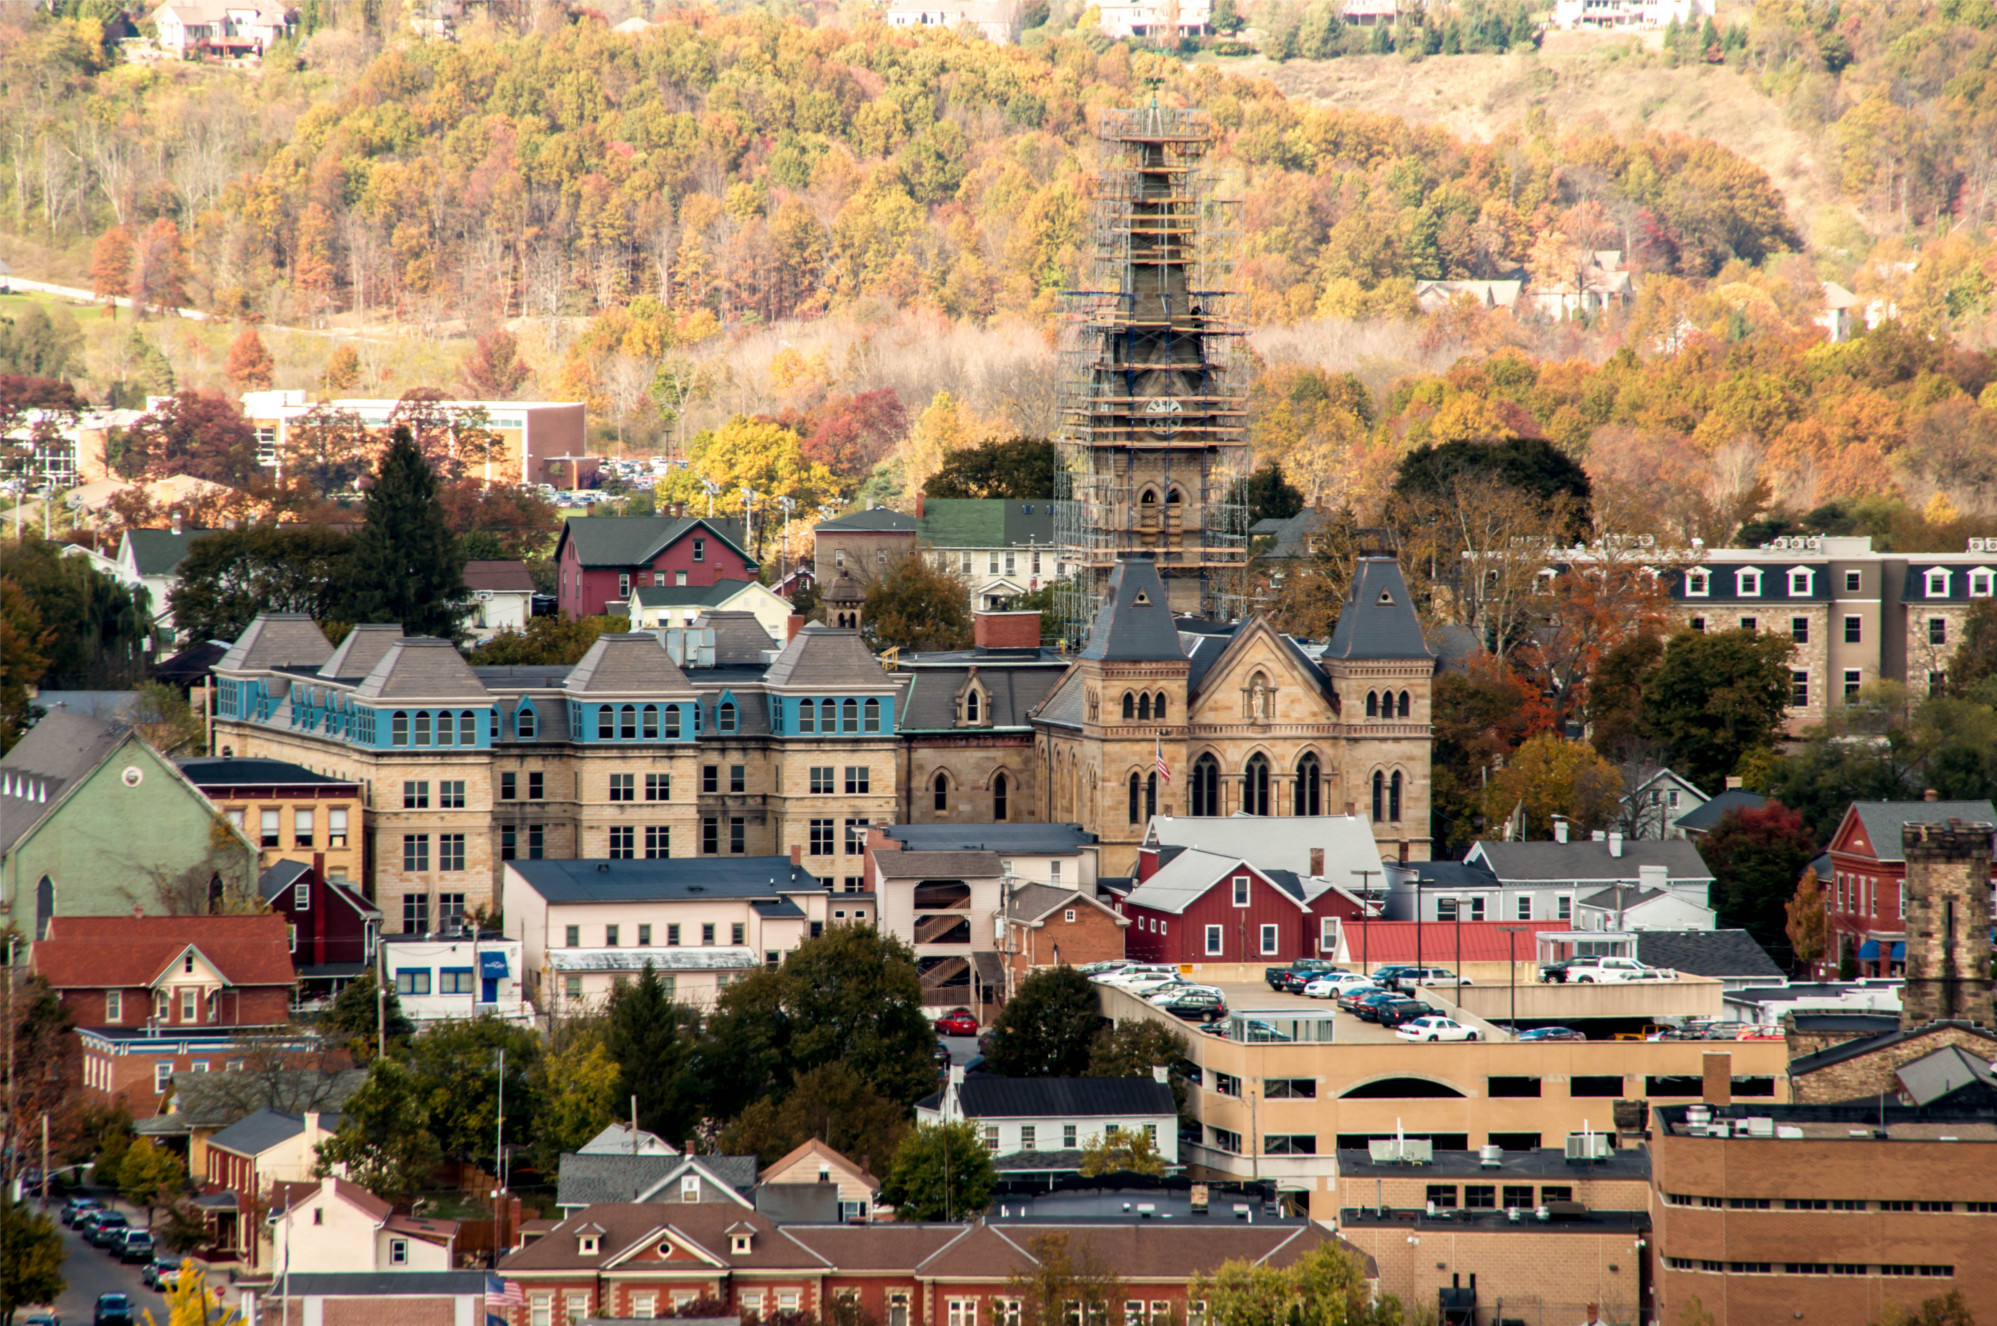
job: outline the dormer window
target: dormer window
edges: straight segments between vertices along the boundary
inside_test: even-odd
[[[1756,569],[1742,569],[1737,572],[1737,592],[1740,597],[1760,597],[1762,590],[1762,573]]]
[[[191,952],[183,956],[183,973],[193,974],[195,968],[195,961]]]
[[[1147,591],[1139,589],[1132,600],[1132,606],[1149,606],[1150,602]]]
[[[974,724],[980,722],[981,706],[979,694],[974,690],[966,694],[965,703],[965,719],[967,723]]]
[[[578,1236],[579,1255],[586,1256],[593,1256],[598,1254],[599,1248],[599,1236],[594,1234],[586,1234]]]
[[[1813,571],[1803,568],[1790,569],[1788,576],[1789,595],[1794,596],[1809,596],[1812,591]]]
[[[726,734],[736,733],[737,728],[737,707],[732,701],[723,701],[717,708],[717,728],[719,732]]]
[[[736,1255],[746,1255],[751,1251],[752,1237],[749,1233],[736,1233],[731,1236],[731,1254]]]
[[[537,732],[537,716],[534,710],[522,707],[516,717],[516,731],[520,740],[530,740],[535,739]]]
[[[1949,574],[1946,569],[1934,568],[1927,571],[1925,575],[1925,596],[1932,598],[1946,598],[1949,593]]]
[[[1997,581],[1997,572],[1987,568],[1976,568],[1969,573],[1969,592],[1971,597],[1980,598],[1992,597],[1993,592],[1993,581]]]
[[[1688,597],[1707,597],[1710,592],[1710,574],[1703,570],[1693,570],[1686,575],[1685,591]]]

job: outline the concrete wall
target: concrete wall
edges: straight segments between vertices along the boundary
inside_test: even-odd
[[[1723,983],[1707,978],[1681,976],[1677,980],[1611,984],[1586,984],[1521,983],[1515,988],[1507,984],[1481,984],[1462,988],[1460,1006],[1475,1015],[1494,1020],[1509,1020],[1515,1015],[1521,1021],[1561,1021],[1600,1018],[1658,1020],[1668,1017],[1719,1019],[1723,1012]],[[1457,992],[1454,986],[1445,986],[1453,998]]]

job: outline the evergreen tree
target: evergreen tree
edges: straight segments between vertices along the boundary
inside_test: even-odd
[[[674,1146],[680,1145],[703,1115],[689,1068],[697,1026],[695,1013],[676,1002],[649,961],[637,981],[614,986],[608,1002],[604,1045],[619,1074],[613,1101],[619,1117],[635,1095],[639,1127],[657,1134]]]
[[[355,537],[349,561],[347,598],[343,618],[355,622],[400,622],[406,635],[458,639],[463,633],[462,620],[467,592],[462,576],[464,560],[447,523],[434,474],[406,426],[397,428],[366,496],[364,526]]]
[[[1095,989],[1086,976],[1073,967],[1042,968],[1029,974],[991,1023],[986,1063],[991,1070],[1008,1077],[1077,1077],[1087,1074],[1093,1040],[1108,1023],[1099,1011]]]
[[[1369,45],[1370,53],[1378,55],[1392,54],[1394,50],[1393,36],[1387,24],[1378,20],[1374,23]]]

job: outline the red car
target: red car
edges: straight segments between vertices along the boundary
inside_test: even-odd
[[[965,1036],[976,1036],[979,1030],[979,1025],[975,1017],[966,1010],[957,1010],[934,1022],[934,1030],[940,1035]]]

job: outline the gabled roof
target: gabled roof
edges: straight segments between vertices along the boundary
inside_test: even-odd
[[[1147,559],[1120,560],[1111,573],[1103,602],[1095,618],[1081,658],[1111,661],[1181,660],[1185,659],[1162,580],[1154,563]]]
[[[471,560],[466,562],[463,573],[463,581],[467,588],[474,591],[534,593],[534,582],[525,562],[518,560]]]
[[[285,667],[319,667],[332,657],[334,649],[311,618],[304,614],[265,613],[257,615],[216,666],[218,672]]]
[[[8,850],[53,811],[67,789],[100,765],[117,749],[130,731],[81,714],[59,709],[44,715],[4,758],[0,758],[0,768],[7,776],[0,781],[0,853]]]
[[[152,985],[168,964],[191,947],[233,986],[289,986],[294,980],[287,921],[282,915],[268,913],[255,915],[215,915],[88,917],[57,916],[49,919],[48,937],[33,944],[34,968],[58,989],[131,988]]]
[[[877,872],[882,879],[997,879],[1003,874],[1000,857],[992,851],[939,851],[903,850],[876,853],[874,859]]]
[[[1144,841],[1147,846],[1185,846],[1235,856],[1266,869],[1311,874],[1313,850],[1322,850],[1322,873],[1345,889],[1377,888],[1381,875],[1381,857],[1370,824],[1357,816],[1262,817],[1237,814],[1225,817],[1157,816],[1152,819]],[[1431,863],[1415,863],[1424,869]]]
[[[1886,802],[1882,801],[1853,802],[1847,812],[1847,821],[1855,815],[1873,858],[1882,861],[1904,861],[1903,830],[1909,823],[1943,823],[1956,818],[1968,824],[1988,825],[1997,822],[1997,807],[1987,800],[1975,800]]]
[[[1395,558],[1370,557],[1358,559],[1356,573],[1323,657],[1346,660],[1377,659],[1432,659],[1436,655],[1424,638],[1409,590]]]
[[[891,532],[915,534],[919,525],[914,517],[887,507],[876,507],[866,510],[853,512],[819,524],[814,531]]]
[[[688,607],[719,607],[750,591],[762,587],[759,582],[734,579],[719,579],[708,585],[655,585],[634,587],[631,600],[641,608]]]
[[[1620,857],[1612,855],[1609,842],[1592,840],[1569,842],[1505,842],[1478,839],[1465,861],[1481,861],[1506,884],[1573,882],[1583,884],[1637,881],[1642,865],[1664,865],[1672,881],[1710,881],[1714,878],[1693,844],[1684,840],[1643,840],[1627,838],[1622,841]]]
[[[301,881],[309,878],[312,872],[311,863],[287,859],[281,859],[262,871],[258,879],[258,894],[266,902],[274,901]]]
[[[1111,1116],[1175,1115],[1177,1108],[1170,1085],[1149,1076],[1122,1078],[1009,1078],[972,1073],[957,1087],[959,1104],[966,1118],[1049,1118],[1070,1119]],[[923,1108],[940,1109],[943,1096],[939,1091],[918,1103]]]
[[[243,1156],[255,1157],[303,1133],[305,1126],[302,1117],[266,1108],[253,1113],[215,1134],[209,1140],[209,1146]]]
[[[178,759],[173,761],[188,781],[198,787],[355,786],[359,785],[316,773],[300,765],[280,760],[255,757],[232,757],[210,758],[201,757]]]
[[[1027,727],[1030,710],[1042,702],[1063,674],[1062,668],[1048,666],[1032,655],[1033,666],[1015,667],[1002,659],[944,667],[924,667],[910,674],[910,687],[897,713],[897,730],[904,732],[916,731],[977,730],[969,726],[959,728],[957,721],[957,698],[973,675],[984,691],[987,711],[979,728],[1002,729]]]
[[[918,525],[923,542],[937,548],[1047,547],[1051,552],[1054,540],[1052,499],[926,499]]]
[[[635,1153],[645,1155],[678,1156],[678,1150],[656,1134],[642,1129],[637,1130],[635,1149],[633,1145],[633,1129],[629,1124],[611,1123],[580,1148],[578,1154],[589,1155],[622,1155],[628,1157]]]
[[[679,1164],[678,1154],[642,1154],[636,1155],[607,1153],[566,1153],[560,1156],[556,1200],[557,1207],[568,1208],[637,1200]]]
[[[901,843],[906,850],[959,851],[991,850],[1002,855],[1071,854],[1096,846],[1098,836],[1073,823],[1023,823],[970,822],[957,824],[897,824],[884,827],[886,838]]]
[[[1957,1045],[1949,1044],[1901,1066],[1895,1072],[1903,1092],[1916,1106],[1926,1106],[1972,1084],[1979,1084],[1988,1090],[1997,1091],[1997,1078],[1989,1061],[1976,1058]]]
[[[295,1299],[324,1298],[455,1297],[483,1296],[489,1288],[489,1275],[485,1270],[415,1271],[401,1269],[388,1271],[289,1273],[285,1283],[285,1292]],[[383,1305],[378,1311],[392,1314],[375,1319],[389,1321],[406,1320],[400,1310]]]
[[[512,860],[505,867],[550,903],[623,903],[653,901],[682,901],[692,898],[774,898],[786,893],[823,891],[824,882],[784,856],[745,857],[591,860]]]
[[[1686,832],[1707,832],[1717,825],[1722,817],[1730,811],[1754,809],[1766,804],[1767,797],[1739,788],[1729,788],[1671,821],[1674,827]]]
[[[394,1214],[393,1206],[362,1187],[338,1176],[332,1176],[322,1181],[321,1193],[327,1193],[344,1201],[364,1213],[379,1226],[387,1223]]]
[[[460,652],[448,640],[432,637],[403,637],[395,641],[354,692],[362,698],[385,700],[447,700],[490,701],[490,694]]]
[[[1255,868],[1237,855],[1189,848],[1180,852],[1147,879],[1138,884],[1127,897],[1128,904],[1178,915],[1226,880],[1245,871],[1261,877],[1303,910],[1308,910],[1291,874],[1291,888],[1285,888],[1266,872]]]
[[[404,636],[399,623],[364,623],[353,626],[329,659],[319,668],[318,675],[327,679],[350,678],[365,678],[388,652],[392,645]]]
[[[561,561],[565,545],[574,543],[582,567],[622,568],[647,564],[666,548],[697,530],[722,542],[752,565],[756,562],[739,544],[727,526],[732,522],[716,521],[701,517],[625,516],[569,517],[558,540],[555,559]]]
[[[794,1269],[823,1270],[830,1264],[747,1205],[732,1201],[688,1204],[625,1201],[594,1205],[571,1216],[501,1262],[504,1275],[533,1277],[592,1272],[617,1264],[629,1264],[644,1251],[668,1240],[693,1250],[706,1262],[727,1269]],[[748,1252],[734,1253],[728,1231],[741,1223],[756,1232]],[[599,1252],[593,1255],[579,1253],[577,1235],[592,1226],[600,1231]]]
[[[668,654],[659,639],[650,632],[599,635],[565,680],[564,686],[570,694],[619,695],[644,695],[647,699],[695,696],[695,688]]]
[[[763,678],[767,686],[879,690],[891,690],[894,684],[860,638],[858,630],[832,628],[814,622],[802,628],[769,667]]]
[[[1780,978],[1787,975],[1745,931],[1737,929],[1671,931],[1647,930],[1638,932],[1636,957],[1648,965],[1668,968],[1685,974],[1717,978],[1766,977]]]
[[[1997,1053],[1997,1035],[1988,1029],[1965,1022],[1955,1021],[1941,1021],[1913,1027],[1897,1027],[1876,1035],[1862,1037],[1829,1046],[1812,1054],[1792,1059],[1789,1066],[1790,1076],[1799,1076],[1880,1051],[1935,1033],[1944,1028],[1954,1029],[1984,1038],[1992,1043],[1993,1053]]]
[[[179,533],[171,529],[131,529],[126,531],[121,542],[121,555],[125,547],[130,548],[135,569],[141,577],[170,577],[188,555],[192,541],[220,531],[184,528]]]
[[[1274,559],[1285,559],[1311,556],[1313,551],[1308,542],[1312,536],[1331,526],[1333,518],[1330,512],[1308,508],[1287,519],[1273,522],[1258,522],[1258,524],[1273,523],[1274,527],[1263,532],[1274,537],[1275,542],[1262,556]]]
[[[759,1182],[767,1184],[776,1175],[803,1161],[810,1160],[830,1166],[833,1170],[855,1177],[871,1188],[878,1189],[881,1181],[847,1157],[817,1138],[810,1138],[762,1170],[758,1176]]]
[[[769,632],[752,612],[710,608],[695,619],[693,626],[713,630],[715,634],[714,663],[716,667],[741,666],[762,666],[764,655],[774,645]]]
[[[176,1072],[172,1076],[171,1112],[136,1125],[143,1132],[146,1124],[161,1120],[173,1121],[178,1127],[159,1131],[225,1128],[264,1107],[303,1117],[303,1111],[337,1112],[368,1077],[365,1069],[324,1070],[283,1068],[255,1074]]]
[[[1008,900],[1006,914],[1009,919],[1027,924],[1039,923],[1057,911],[1088,906],[1104,912],[1120,927],[1127,927],[1131,921],[1094,897],[1079,890],[1035,883],[1029,883],[1013,890]]]
[[[1078,668],[1072,667],[1062,675],[1053,688],[1039,704],[1030,711],[1030,717],[1039,721],[1074,728],[1080,728],[1085,722],[1085,700],[1086,684]]]

